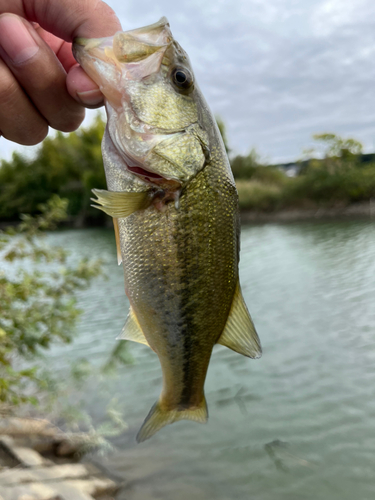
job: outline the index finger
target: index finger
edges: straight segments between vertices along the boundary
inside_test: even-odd
[[[68,42],[72,42],[75,37],[98,38],[112,35],[121,29],[120,23],[113,10],[105,3],[100,0],[29,0],[25,1],[20,0],[0,0],[0,14],[6,12],[16,14],[30,21],[37,22],[41,27]]]

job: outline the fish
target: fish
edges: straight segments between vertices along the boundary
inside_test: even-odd
[[[160,361],[163,379],[161,395],[148,414],[136,438],[139,443],[149,438],[166,425],[181,420],[189,420],[201,423],[207,422],[208,413],[204,390],[205,379],[214,345],[220,344],[250,358],[259,358],[262,352],[259,338],[241,292],[239,277],[240,226],[238,196],[230,165],[216,121],[199,88],[188,56],[173,36],[167,19],[163,17],[157,22],[145,27],[117,33],[113,36],[99,39],[75,39],[72,47],[75,58],[104,94],[107,122],[102,144],[102,152],[108,190],[93,190],[95,205],[114,219],[118,261],[123,264],[125,289],[130,305],[127,320],[119,338],[147,345],[156,353]]]

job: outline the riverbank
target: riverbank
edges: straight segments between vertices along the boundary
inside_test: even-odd
[[[108,477],[98,467],[88,463],[80,463],[80,459],[85,451],[85,442],[89,438],[83,434],[66,434],[46,420],[40,419],[11,417],[0,419],[0,500],[113,500],[115,494],[120,490],[120,483]]]
[[[353,204],[347,206],[327,207],[287,209],[271,212],[264,212],[252,210],[241,210],[241,223],[247,223],[252,222],[256,223],[271,222],[288,222],[308,220],[343,219],[352,219],[375,218],[375,199],[370,201]]]
[[[352,204],[346,206],[303,208],[293,208],[267,212],[265,211],[241,209],[241,216],[241,222],[246,223],[288,222],[308,220],[353,219],[375,218],[375,199],[364,202]],[[112,228],[112,220],[108,217],[103,225],[99,226],[91,225],[78,225],[75,219],[71,218],[67,221],[64,221],[59,227],[71,229],[80,229],[100,227]],[[0,230],[6,229],[6,227],[19,225],[19,221],[4,222],[0,221]]]

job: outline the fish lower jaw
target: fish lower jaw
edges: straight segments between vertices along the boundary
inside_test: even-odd
[[[168,179],[164,177],[157,173],[153,172],[147,170],[142,167],[136,166],[127,166],[128,171],[142,179],[145,182],[149,183],[162,189],[168,191],[178,191],[181,187],[181,183],[173,179]]]
[[[128,165],[127,169],[132,173],[139,176],[144,180],[155,183],[159,180],[165,180],[163,177],[158,174],[148,171],[140,167],[134,166],[136,167],[129,167]]]

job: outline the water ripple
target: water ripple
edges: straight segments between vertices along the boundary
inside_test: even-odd
[[[85,394],[87,408],[98,422],[102,417],[102,409],[112,396],[119,397],[130,430],[115,441],[118,451],[104,460],[106,466],[126,479],[129,486],[119,498],[128,500],[223,499],[292,500],[372,500],[375,495],[375,438],[374,429],[375,407],[375,343],[374,339],[375,319],[375,225],[370,222],[331,222],[256,225],[243,227],[240,272],[243,291],[263,343],[264,357],[253,362],[222,347],[215,348],[207,379],[206,390],[211,419],[207,427],[181,421],[165,429],[141,446],[135,446],[134,436],[160,391],[161,373],[157,357],[145,346],[128,344],[136,364],[119,369],[118,377],[106,381],[105,390],[99,391],[100,381],[92,381],[93,389]],[[100,280],[79,296],[80,305],[85,311],[79,326],[79,334],[73,345],[55,348],[51,353],[49,362],[64,371],[66,361],[84,355],[105,361],[125,320],[128,304],[123,291],[122,269],[116,266],[113,233],[104,229],[53,233],[49,238],[72,249],[72,260],[82,256],[103,257],[109,280]]]

